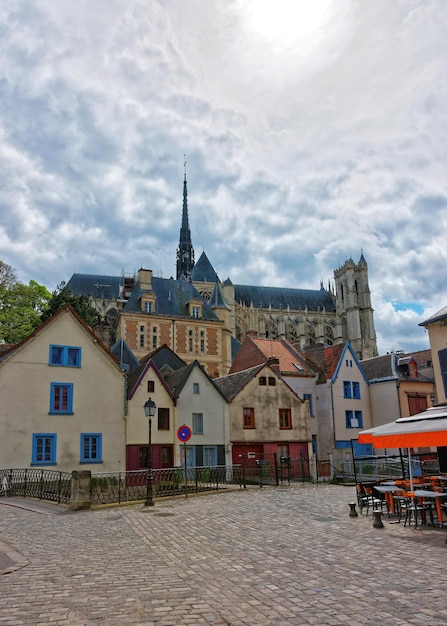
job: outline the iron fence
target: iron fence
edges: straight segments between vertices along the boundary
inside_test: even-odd
[[[312,480],[310,469],[309,459],[302,454],[298,458],[282,457],[280,459],[276,453],[259,453],[252,457],[248,454],[241,455],[241,463],[240,467],[241,481],[244,484],[275,485],[299,481],[304,482]]]
[[[349,483],[361,481],[362,482],[376,481],[406,477],[410,476],[408,457],[401,457],[394,456],[390,457],[367,457],[363,458],[347,459],[334,464],[333,468],[333,479],[337,482]],[[424,459],[422,455],[413,455],[411,462],[412,476],[429,475],[438,475],[440,471],[438,459]]]
[[[197,467],[185,468],[179,467],[153,470],[152,484],[154,497],[169,496],[223,489],[240,484],[241,474],[239,466],[218,466],[214,467]],[[92,475],[90,493],[92,505],[96,505],[112,503],[119,503],[145,499],[147,491],[147,470],[136,470],[126,472],[98,473]]]
[[[0,470],[0,495],[5,496],[14,496],[31,497],[55,501],[59,503],[69,503],[71,495],[71,475],[70,473],[34,468],[26,468],[22,469],[8,469]]]

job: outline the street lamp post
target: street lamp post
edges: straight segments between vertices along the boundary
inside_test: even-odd
[[[144,405],[145,414],[148,419],[149,426],[148,451],[147,491],[146,495],[145,506],[154,506],[153,495],[153,480],[152,457],[152,443],[151,439],[152,435],[152,417],[154,417],[156,410],[156,405],[154,401],[149,397],[149,398]]]

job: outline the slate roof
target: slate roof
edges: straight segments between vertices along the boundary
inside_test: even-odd
[[[188,379],[192,371],[195,367],[198,361],[195,361],[190,364],[182,367],[183,368],[178,369],[165,377],[166,382],[172,391],[178,397],[180,393]]]
[[[249,307],[253,302],[253,306],[257,308],[269,308],[270,304],[272,308],[287,310],[289,305],[291,310],[303,310],[316,311],[324,309],[327,312],[335,312],[336,310],[334,301],[329,291],[325,290],[323,287],[318,290],[299,289],[278,287],[271,287],[240,285],[234,285],[235,293],[235,300],[239,303]]]
[[[224,296],[221,288],[219,284],[220,283],[216,283],[212,294],[207,304],[212,308],[216,307],[225,308],[231,310],[229,306],[226,304]]]
[[[427,325],[446,318],[447,316],[447,305],[426,320],[420,323],[419,322],[419,326],[425,326]]]
[[[114,356],[120,363],[120,366],[127,365],[131,369],[138,368],[141,362],[137,359],[125,340],[121,338],[113,344],[110,349],[111,352]]]
[[[214,379],[214,382],[221,391],[227,401],[231,401],[246,385],[265,365],[263,364],[226,376]]]
[[[408,355],[397,354],[392,352],[385,355],[371,358],[361,361],[361,366],[370,382],[385,380],[401,380],[419,382],[432,382],[432,378],[425,375],[420,371],[418,366],[418,378],[411,378],[408,374],[408,361],[412,358],[419,364],[414,354]],[[428,352],[431,356],[431,351],[420,351],[425,354]],[[422,367],[426,367],[427,359]]]
[[[202,318],[208,320],[215,320],[219,319],[192,284],[182,277],[178,280],[168,279],[152,276],[152,292],[157,296],[156,314],[179,317],[190,317],[188,302],[194,298],[198,298],[203,302],[202,309]],[[123,280],[121,276],[92,275],[88,274],[73,274],[67,284],[75,295],[86,295],[95,298],[118,299],[120,295],[120,286]],[[140,289],[138,281],[136,281],[131,295],[124,307],[125,312],[141,312],[140,298],[146,291]]]
[[[86,295],[95,298],[118,299],[120,295],[120,286],[123,280],[121,276],[97,275],[74,273],[66,285],[75,295]]]
[[[203,251],[200,257],[194,266],[191,272],[191,280],[197,282],[208,282],[213,283],[220,282],[218,276],[204,251]]]
[[[394,360],[391,353],[384,355],[375,357],[361,361],[361,365],[369,381],[384,379],[397,379],[397,373]]]
[[[179,397],[184,386],[195,368],[199,368],[204,376],[216,390],[223,399],[227,401],[226,397],[222,391],[212,378],[208,375],[203,367],[198,360],[194,360],[191,364],[185,366],[173,372],[165,377],[166,382],[174,395]]]
[[[419,369],[423,369],[428,367],[432,367],[432,354],[431,349],[422,350],[407,354],[404,356],[413,357],[416,362]]]
[[[202,304],[202,319],[209,320],[220,320],[191,283],[182,278],[178,280],[170,279],[166,279],[152,276],[152,292],[157,296],[156,309],[156,314],[177,317],[190,317],[188,304],[192,299],[197,298],[201,300]],[[126,312],[141,312],[140,297],[148,291],[140,289],[139,282],[136,282],[132,293],[123,310]]]
[[[139,360],[143,364],[151,360],[155,363],[156,367],[161,371],[163,368],[167,368],[173,371],[183,368],[186,364],[168,345],[164,344]]]

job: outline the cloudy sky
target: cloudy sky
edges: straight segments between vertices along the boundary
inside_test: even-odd
[[[447,119],[447,3],[440,0],[311,0],[10,0],[0,3],[0,258],[14,267],[22,283],[34,279],[52,289],[76,272],[118,275],[144,266],[167,278],[174,274],[181,215],[184,162],[186,154],[190,227],[197,258],[204,249],[222,280],[228,277],[235,283],[315,288],[333,278],[333,271],[351,257],[357,262],[363,250],[368,266],[380,353],[396,348],[411,351],[428,347],[428,336],[418,323],[447,304]]]

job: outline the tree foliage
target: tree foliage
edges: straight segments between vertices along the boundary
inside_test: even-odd
[[[6,343],[17,343],[34,331],[40,323],[51,296],[50,292],[43,286],[32,279],[27,286],[17,281],[15,270],[10,266],[0,260],[0,341]]]
[[[44,321],[53,315],[63,306],[69,304],[80,315],[89,326],[93,326],[97,319],[98,314],[95,308],[91,306],[88,296],[84,295],[76,295],[66,286],[65,282],[61,282],[52,294],[47,307],[42,317],[42,321]]]

